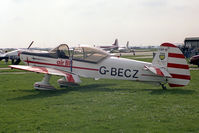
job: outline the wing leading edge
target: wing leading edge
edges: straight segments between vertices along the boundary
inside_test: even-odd
[[[9,67],[17,69],[29,71],[34,72],[40,73],[54,75],[63,76],[69,81],[67,82],[74,83],[81,83],[81,81],[78,75],[73,74],[68,72],[63,71],[52,68],[40,67],[32,66],[16,65],[10,65]]]

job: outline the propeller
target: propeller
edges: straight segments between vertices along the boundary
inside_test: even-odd
[[[21,61],[20,58],[18,59],[14,62],[13,63],[14,65],[18,65]],[[28,47],[27,49],[31,49],[30,48],[34,42],[33,40]]]
[[[27,49],[31,49],[30,48],[34,42],[35,41],[32,41]]]

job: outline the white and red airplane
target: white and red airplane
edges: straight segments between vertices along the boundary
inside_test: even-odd
[[[49,82],[51,75],[58,75],[64,77],[58,80],[58,84],[61,86],[75,85],[81,83],[80,77],[84,77],[98,79],[102,78],[109,79],[128,80],[137,81],[156,84],[161,85],[163,89],[166,89],[165,84],[168,83],[170,87],[182,87],[188,85],[191,77],[190,74],[189,67],[182,52],[175,45],[168,43],[163,43],[160,47],[152,62],[152,63],[145,62],[110,56],[108,53],[99,49],[88,47],[79,47],[75,48],[71,51],[66,44],[62,44],[48,52],[46,52],[27,50],[20,53],[20,59],[28,66],[20,65],[10,65],[11,68],[13,68],[35,72],[40,73],[44,73],[45,75],[42,81],[34,84],[34,89],[45,90],[53,90],[55,89]]]

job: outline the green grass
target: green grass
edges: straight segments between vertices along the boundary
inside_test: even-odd
[[[12,65],[10,59],[6,65],[4,60],[1,61],[0,62],[0,68],[5,68],[9,66],[7,65]],[[24,63],[22,61],[18,64],[20,65],[24,65]]]
[[[10,72],[27,72],[27,71],[15,69],[2,69],[4,70],[0,70],[0,74],[7,72],[5,73]]]
[[[142,61],[149,62],[151,63],[153,59],[151,58],[141,58],[137,59],[137,58],[133,60],[136,60]],[[132,57],[132,59],[133,59],[133,58]]]
[[[139,56],[123,56],[121,57],[126,58],[136,60],[148,62],[152,62],[153,58],[136,58]],[[140,57],[141,57],[141,56],[140,55]]]
[[[6,65],[4,61],[0,61],[0,68],[5,68],[9,66],[7,65],[11,65],[11,64],[10,60]]]
[[[133,58],[142,57],[153,56],[151,55],[134,55],[136,56],[132,55],[123,55],[120,57],[127,58]]]
[[[170,133],[177,132],[175,133],[199,132],[199,92],[198,88],[199,84],[198,79],[199,71],[195,70],[190,72],[192,77],[190,84],[188,86],[181,88],[169,88],[166,91],[161,89],[161,87],[135,82],[129,81],[111,80],[103,79],[96,81],[92,79],[82,78],[82,82],[80,86],[76,87],[60,88],[59,87],[56,82],[60,77],[52,75],[51,84],[58,89],[55,91],[37,91],[33,88],[33,84],[43,78],[43,74],[30,73],[15,75],[11,74],[3,75],[0,74],[0,133],[15,132],[23,133],[32,132],[50,132],[89,133],[108,133],[112,132],[117,133],[138,133],[142,132],[155,133]],[[149,57],[148,59],[138,59],[151,62]]]
[[[199,68],[198,65],[194,65],[189,63],[189,67],[192,68]]]
[[[51,82],[54,86],[58,88],[57,91],[37,91],[33,89],[33,82],[40,81],[43,76],[42,74],[31,73],[19,75],[0,75],[0,132],[63,132],[100,132],[152,132],[159,132],[164,133],[177,132],[181,133],[194,132],[199,132],[199,101],[198,103],[199,94],[197,78],[199,74],[199,71],[191,71],[192,79],[188,87],[180,88],[170,88],[165,91],[159,87],[141,83],[128,81],[110,80],[97,80],[82,78],[83,83],[78,87],[59,88],[56,81],[59,77],[53,75]]]

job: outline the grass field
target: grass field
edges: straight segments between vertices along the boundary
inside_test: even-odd
[[[126,58],[136,60],[148,62],[152,62],[153,58],[137,58],[139,57],[143,57],[141,56],[123,56],[121,57]]]
[[[199,84],[198,80],[199,72],[198,70],[192,70],[191,72],[192,80],[188,86],[181,88],[169,88],[166,91],[161,89],[161,87],[136,82],[115,80],[103,80],[103,79],[96,81],[92,79],[82,78],[83,83],[78,87],[59,88],[55,81],[61,77],[53,76],[51,82],[58,89],[55,91],[37,91],[33,89],[34,82],[42,80],[43,75],[41,74],[32,73],[13,75],[9,74],[4,75],[0,75],[0,132],[20,132],[42,132],[40,133],[50,132],[89,133],[108,133],[112,132],[121,133],[138,133],[143,132],[152,133],[156,132],[165,133],[171,133],[175,132],[180,133],[194,132],[199,132],[199,92],[198,88]]]

